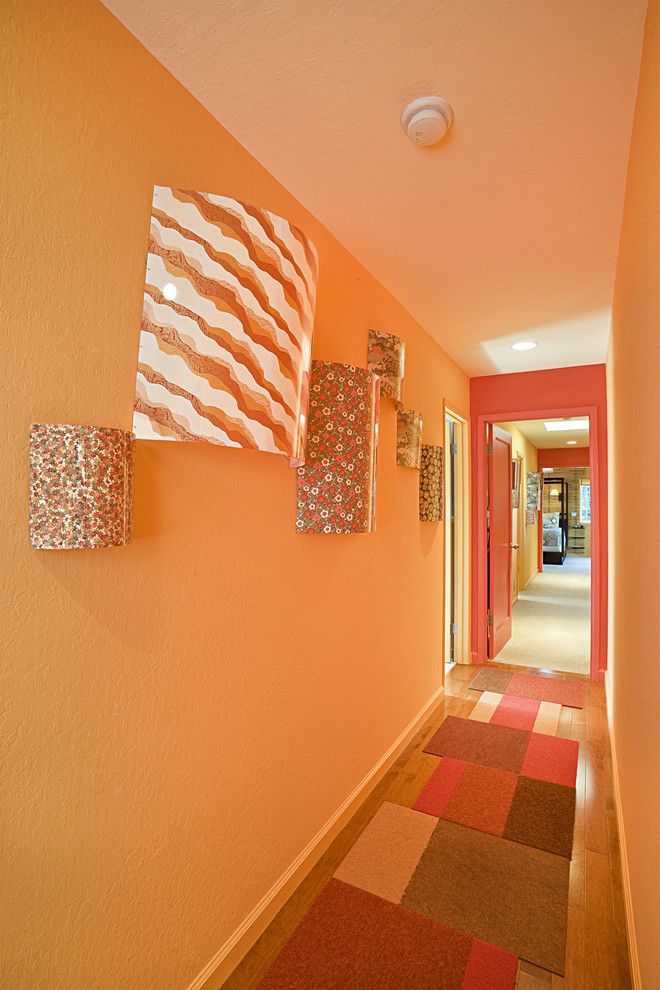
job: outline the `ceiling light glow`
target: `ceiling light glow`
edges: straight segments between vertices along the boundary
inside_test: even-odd
[[[525,351],[533,349],[537,347],[537,343],[533,341],[520,341],[511,345],[513,350],[520,351]]]
[[[551,472],[555,469],[551,467],[543,467],[542,470],[544,472]]]
[[[175,299],[177,294],[177,288],[173,283],[169,282],[163,286],[163,295],[166,299],[171,301]]]
[[[548,432],[562,432],[589,430],[589,421],[587,417],[582,419],[566,420],[544,422],[545,427]]]
[[[570,440],[565,442],[568,445],[575,445],[577,444],[577,440]]]

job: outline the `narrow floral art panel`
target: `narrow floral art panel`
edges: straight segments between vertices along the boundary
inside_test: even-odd
[[[419,469],[421,464],[422,430],[422,418],[420,412],[405,409],[401,406],[397,406],[397,465]]]
[[[434,522],[443,520],[444,514],[443,468],[444,454],[442,446],[422,444],[421,451],[421,464],[419,480],[419,512],[420,520]]]
[[[308,239],[285,219],[226,197],[189,190],[155,186],[153,196],[140,340],[133,428],[136,438],[201,442],[277,453],[299,460],[304,456],[309,374],[318,266],[315,248]]]
[[[124,545],[130,541],[131,532],[134,438],[125,430],[88,426],[36,424],[30,430],[30,502],[29,525],[32,546],[37,549],[64,549],[95,548]]]
[[[380,385],[381,395],[389,397],[400,403],[403,398],[403,388],[405,349],[405,343],[399,338],[392,334],[370,329],[368,337],[368,369],[380,376]]]
[[[375,530],[376,495],[376,461],[380,391],[377,376],[367,370],[335,362],[313,361],[310,382],[310,400],[305,462],[297,471],[297,530],[302,533],[345,534],[367,533]]]

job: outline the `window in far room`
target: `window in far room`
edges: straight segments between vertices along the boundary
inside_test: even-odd
[[[589,481],[581,480],[580,485],[580,503],[579,518],[582,525],[591,523],[591,487]]]

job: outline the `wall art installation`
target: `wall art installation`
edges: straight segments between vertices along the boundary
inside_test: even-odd
[[[309,420],[305,464],[297,470],[297,530],[302,533],[347,534],[372,532],[375,528],[376,494],[376,461],[380,391],[377,376],[367,370],[335,362],[313,361],[310,382]]]
[[[400,403],[403,398],[403,383],[404,373],[405,343],[393,334],[370,329],[368,337],[368,369],[380,376],[380,383],[381,395],[389,397]]]
[[[419,412],[405,409],[398,405],[397,410],[397,464],[403,466],[419,469],[421,464],[422,418]]]
[[[444,516],[443,467],[444,452],[442,447],[437,445],[421,444],[421,464],[419,480],[419,516],[421,521],[441,521]]]
[[[526,482],[526,511],[525,516],[526,522],[529,526],[534,523],[537,511],[540,510],[542,485],[542,474],[539,472],[528,472]]]
[[[93,548],[124,545],[130,541],[132,505],[133,455],[133,435],[123,430],[86,426],[36,424],[30,428],[30,537],[32,546],[38,549],[60,549]]]
[[[154,186],[140,341],[133,428],[136,438],[204,442],[282,454],[298,460],[303,459],[317,274],[317,254],[311,242],[287,221],[271,213],[219,195]]]

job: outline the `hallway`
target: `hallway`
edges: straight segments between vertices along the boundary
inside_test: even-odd
[[[550,666],[553,670],[588,675],[590,664],[590,619],[591,563],[590,558],[566,557],[563,565],[544,565],[543,571],[535,576],[525,590],[520,593],[512,612],[512,637],[496,657],[497,662],[516,665],[540,667]]]
[[[579,742],[576,788],[575,824],[568,887],[568,910],[566,971],[563,977],[524,961],[519,962],[515,990],[605,990],[628,990],[631,986],[624,913],[616,814],[613,809],[613,784],[603,685],[579,679],[585,689],[584,709],[562,707],[556,737]],[[438,708],[336,839],[226,982],[222,990],[256,990],[314,902],[384,804],[413,809],[438,765],[438,758],[429,752],[429,742],[446,720],[460,721],[473,719],[480,695],[469,687],[480,671],[494,668],[457,664],[446,677],[446,693]],[[281,973],[273,986],[297,987],[304,984],[304,962],[298,957],[299,970],[283,979]],[[350,982],[346,984],[366,990],[366,984]],[[395,980],[387,986],[409,985]],[[338,986],[330,980],[322,986]],[[410,956],[402,955],[410,965]]]

